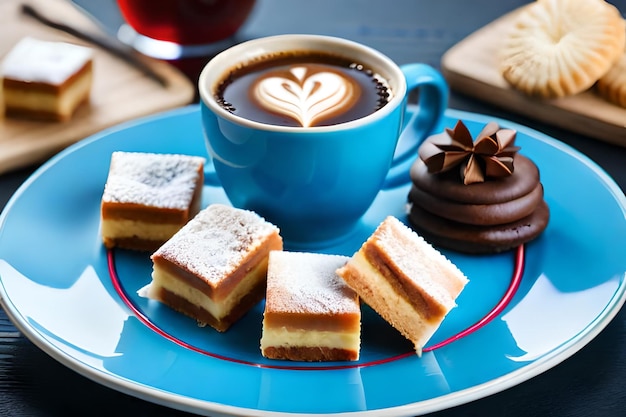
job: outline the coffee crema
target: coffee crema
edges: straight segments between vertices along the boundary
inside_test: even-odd
[[[325,126],[343,123],[364,117],[382,108],[389,100],[391,92],[386,82],[371,69],[346,58],[321,52],[303,51],[293,51],[261,57],[253,62],[231,69],[216,88],[215,95],[217,101],[226,110],[241,117],[262,123],[285,126],[302,127]]]

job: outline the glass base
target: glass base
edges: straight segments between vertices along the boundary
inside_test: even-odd
[[[140,34],[127,24],[123,24],[119,29],[117,33],[118,39],[125,44],[130,46],[140,53],[154,58],[166,60],[175,60],[189,58],[212,56],[237,43],[234,38],[229,38],[211,43],[207,44],[189,45],[181,45],[174,42],[158,40]]]

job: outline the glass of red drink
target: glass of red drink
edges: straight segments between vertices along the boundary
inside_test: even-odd
[[[141,52],[160,58],[171,59],[193,55],[202,55],[210,48],[234,35],[246,21],[254,6],[256,0],[117,0],[120,12],[130,28],[126,27],[121,29],[119,35],[122,40],[133,45]]]

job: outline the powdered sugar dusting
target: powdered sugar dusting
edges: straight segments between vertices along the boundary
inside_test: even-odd
[[[309,253],[273,251],[270,255],[267,289],[267,303],[273,311],[282,312],[316,314],[336,314],[358,312],[359,306],[354,293],[335,272],[340,267],[344,265],[349,258],[343,256]]]
[[[265,220],[254,212],[235,208],[219,204],[213,204],[201,211],[177,233],[154,253],[153,257],[159,256],[174,263],[205,280],[210,285],[215,286],[227,275],[233,272],[250,253],[258,248],[268,236],[274,233],[278,233],[278,228]]]
[[[29,37],[25,37],[20,40],[7,55],[2,64],[2,75],[6,78],[31,82],[38,82],[56,85],[62,84],[71,76],[82,68],[87,62],[93,58],[93,50],[89,48],[64,42],[44,41]]]
[[[113,152],[109,172],[102,199],[106,202],[131,203],[153,207],[175,209],[186,209],[190,204],[193,197],[197,181],[204,162],[204,158],[194,156],[174,154],[159,154],[135,152],[118,152]]]

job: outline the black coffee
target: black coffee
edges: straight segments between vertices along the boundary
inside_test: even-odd
[[[390,94],[386,82],[378,77],[373,70],[344,57],[314,52],[289,52],[266,57],[229,71],[217,88],[215,95],[221,106],[230,112],[247,119],[268,124],[287,126],[327,126],[355,120],[371,114],[387,104]]]

